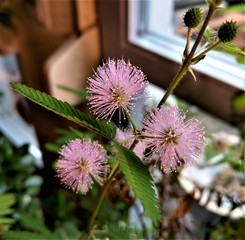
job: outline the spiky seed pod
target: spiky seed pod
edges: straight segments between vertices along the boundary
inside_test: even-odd
[[[184,16],[184,23],[187,27],[192,28],[196,27],[201,23],[202,17],[202,13],[200,8],[196,7],[192,7],[188,9]]]
[[[223,43],[232,41],[237,35],[238,29],[237,23],[231,20],[232,21],[227,21],[223,23],[220,27],[218,31],[218,36],[219,38]]]

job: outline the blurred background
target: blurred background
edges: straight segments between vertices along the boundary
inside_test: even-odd
[[[206,0],[148,0],[144,1],[108,0],[0,0],[0,165],[0,194],[9,193],[17,193],[17,214],[14,221],[20,221],[22,213],[30,212],[29,216],[39,216],[50,229],[56,229],[59,234],[67,213],[74,221],[74,226],[66,226],[68,233],[76,224],[83,227],[84,221],[78,219],[86,210],[88,203],[81,207],[76,217],[72,213],[78,205],[71,205],[69,214],[63,209],[70,197],[77,203],[79,199],[63,191],[56,190],[60,187],[55,175],[54,163],[57,158],[58,145],[77,135],[75,128],[82,132],[77,126],[27,100],[9,89],[9,82],[20,82],[67,102],[83,111],[87,111],[84,89],[86,85],[86,80],[106,58],[123,58],[140,67],[146,75],[151,84],[151,90],[156,100],[160,98],[178,69],[185,43],[186,29],[183,24],[182,18],[186,10],[192,5],[200,6],[205,14],[207,10]],[[245,85],[244,57],[225,53],[221,50],[212,52],[203,62],[194,67],[197,81],[187,74],[181,84],[174,93],[176,98],[175,103],[180,101],[183,107],[192,109],[193,113],[205,123],[209,137],[213,145],[208,151],[209,159],[221,153],[215,148],[218,141],[225,145],[223,152],[236,148],[240,154],[244,134],[245,103],[244,92]],[[244,1],[224,0],[223,6],[226,10],[219,10],[209,25],[216,31],[224,20],[235,20],[239,26],[239,36],[231,43],[244,50]],[[233,230],[233,222],[226,222],[229,217],[217,214],[215,210],[209,211],[200,210],[198,203],[193,212],[202,211],[204,226],[214,228],[215,223],[210,222],[210,212],[215,221],[223,221]],[[241,177],[244,153],[239,155],[238,171]],[[25,224],[25,216],[20,224],[13,225],[15,229],[22,229]],[[244,188],[240,192],[242,200],[236,207],[240,207],[245,199]],[[123,200],[125,207],[116,206],[118,212],[129,208]],[[203,231],[201,236],[212,237],[211,231]],[[182,187],[183,192],[194,193],[189,188]],[[244,187],[244,178],[240,178],[241,185]],[[201,201],[201,194],[198,199],[192,196],[195,201]],[[198,32],[193,31],[193,40]],[[57,143],[57,146],[50,145],[46,143]],[[198,186],[199,190],[207,186]],[[51,209],[57,203],[57,209]],[[217,136],[221,132],[226,135]],[[178,218],[170,218],[172,222]],[[115,219],[121,219],[116,214]],[[239,214],[238,222],[242,220]],[[81,92],[72,92],[71,89]],[[217,204],[214,208],[220,208]]]

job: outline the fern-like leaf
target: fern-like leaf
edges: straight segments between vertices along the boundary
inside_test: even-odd
[[[6,209],[13,205],[16,201],[15,196],[16,195],[8,193],[6,194],[0,195],[0,207],[1,211],[2,209]]]
[[[204,35],[206,39],[208,42],[213,44],[217,38],[217,31],[216,31],[213,29],[209,27],[207,27],[204,33]]]
[[[9,231],[2,234],[1,233],[1,237],[6,240],[36,240],[40,239],[41,240],[48,239],[47,236],[43,235],[43,234],[31,232],[25,231]]]
[[[131,240],[139,239],[143,239],[141,232],[134,227],[132,226],[126,225],[126,224],[122,222],[123,223],[109,223],[106,230],[104,231],[99,231],[98,233],[94,232],[97,238],[100,239],[124,239],[128,240],[133,239]]]
[[[97,133],[111,140],[115,137],[116,128],[114,124],[103,121],[98,120],[92,116],[84,113],[73,107],[66,102],[61,101],[45,93],[38,91],[40,90],[35,90],[23,84],[19,83],[11,83],[11,87],[18,92],[32,101],[53,112],[84,127]]]
[[[16,221],[13,219],[5,216],[12,213],[13,211],[14,210],[10,207],[16,202],[15,196],[16,195],[12,194],[7,193],[9,194],[4,194],[0,195],[0,229],[2,229],[2,231],[5,231],[9,229],[9,227]]]
[[[245,57],[245,52],[243,51],[242,50],[231,43],[229,42],[225,43],[221,43],[219,46],[219,48],[221,48],[225,50],[226,52],[238,55]]]
[[[24,214],[20,214],[20,219],[21,223],[25,228],[26,229],[31,230],[39,234],[42,234],[47,239],[55,239],[55,237],[53,233],[46,227],[40,219],[37,219]]]
[[[5,217],[1,217],[0,220],[0,225],[9,226],[15,222],[15,220],[10,218]]]
[[[115,145],[118,151],[118,156],[120,163],[120,168],[124,174],[127,181],[132,188],[134,192],[141,202],[144,208],[145,212],[149,217],[152,221],[154,225],[157,225],[160,220],[161,216],[160,211],[158,204],[155,186],[152,178],[148,169],[136,155],[130,150],[122,146],[117,142],[115,140]]]

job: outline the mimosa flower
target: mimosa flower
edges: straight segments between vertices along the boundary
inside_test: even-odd
[[[123,146],[129,149],[133,143],[135,139],[135,138],[131,129],[126,129],[123,131],[119,129],[117,129],[116,135],[115,139],[123,145],[121,146]],[[134,148],[133,151],[138,157],[142,159],[144,156],[144,149],[145,151],[144,143],[141,141],[139,141]]]
[[[190,165],[194,163],[196,158],[200,157],[204,148],[206,144],[204,138],[204,133],[203,129],[200,125],[200,122],[196,119],[192,119],[185,121],[186,116],[181,110],[174,106],[168,107],[163,106],[159,109],[155,109],[151,114],[147,115],[143,121],[142,127],[142,131],[141,136],[146,146],[149,150],[148,155],[152,160],[154,157],[158,156],[161,161],[161,168],[164,172],[170,170],[175,172],[180,165]]]
[[[106,152],[102,146],[96,142],[92,142],[88,140],[75,139],[66,145],[64,145],[60,153],[60,158],[57,164],[57,170],[58,176],[64,185],[73,189],[77,194],[79,191],[83,194],[86,194],[92,186],[94,178],[99,184],[102,184],[105,177],[109,171],[109,168],[107,164],[107,157]]]
[[[143,72],[138,68],[134,66],[129,62],[126,63],[123,59],[121,60],[112,60],[110,59],[98,68],[96,73],[92,77],[88,78],[88,82],[87,91],[90,95],[88,98],[91,112],[96,115],[100,119],[111,119],[114,114],[116,110],[119,110],[119,121],[121,121],[121,114],[125,119],[125,112],[129,113],[133,111],[138,111],[137,106],[139,103],[137,101],[146,97],[145,89],[148,85],[148,83],[145,79]]]

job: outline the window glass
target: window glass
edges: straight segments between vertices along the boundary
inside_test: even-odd
[[[177,62],[181,62],[182,56],[181,57],[185,44],[185,38],[187,29],[183,23],[183,16],[186,10],[192,5],[198,6],[201,8],[204,16],[208,8],[205,0],[153,0],[139,1],[133,0],[129,2],[129,40],[133,43],[172,60]],[[244,65],[239,63],[236,56],[218,51],[213,51],[208,54],[205,60],[202,61],[193,68],[195,69],[227,83],[240,89],[244,89]],[[238,1],[227,0],[222,3],[226,10],[219,10],[210,23],[210,27],[216,30],[219,28],[220,24],[226,20],[231,20],[235,21],[240,25],[240,29],[244,29],[244,14],[241,7],[240,8],[232,4]],[[232,43],[241,48],[244,46],[244,32],[240,31],[239,37]],[[193,30],[193,40],[197,35],[198,29]]]

